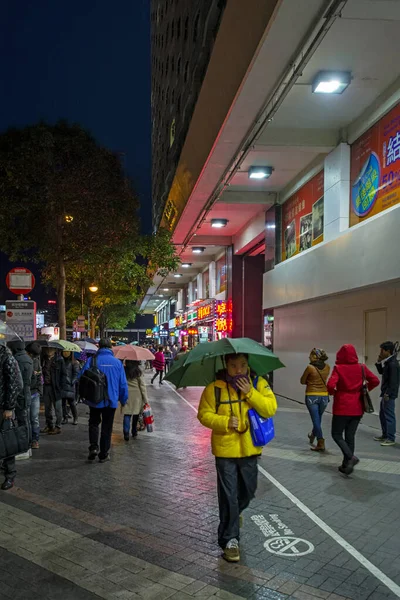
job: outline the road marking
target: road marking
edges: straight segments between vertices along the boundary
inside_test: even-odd
[[[392,580],[376,566],[372,563],[320,518],[300,500],[262,467],[259,464],[258,468],[260,473],[265,477],[317,525],[373,575],[379,580],[400,599],[400,586]],[[178,397],[182,399],[193,411],[197,413],[197,409],[191,404],[166,381],[169,388],[176,393]]]
[[[294,504],[328,535],[342,547],[365,568],[378,579],[387,587],[400,599],[400,587],[379,569],[321,519],[299,499],[295,496],[285,487],[262,467],[258,466],[259,471]]]
[[[314,550],[314,545],[310,542],[301,538],[291,537],[283,537],[275,538],[277,537],[265,540],[264,546],[269,552],[280,556],[299,557],[312,553]]]

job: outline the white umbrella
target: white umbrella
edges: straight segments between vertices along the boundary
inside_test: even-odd
[[[20,335],[16,334],[14,330],[4,322],[0,320],[0,344],[6,345],[8,342],[17,340],[21,340]]]
[[[94,344],[90,342],[84,341],[77,341],[76,344],[83,350],[90,353],[91,352],[95,353],[98,351],[98,347]]]

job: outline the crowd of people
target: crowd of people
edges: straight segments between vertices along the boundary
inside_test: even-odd
[[[111,339],[100,339],[98,352],[81,365],[71,352],[61,352],[34,342],[26,344],[20,339],[0,345],[0,424],[14,417],[19,424],[30,424],[32,450],[39,450],[40,435],[58,435],[71,418],[73,425],[79,423],[76,405],[78,382],[88,381],[104,388],[102,397],[93,402],[87,395],[83,399],[89,407],[89,463],[98,458],[100,464],[110,460],[111,437],[116,409],[120,404],[123,417],[123,435],[127,442],[137,437],[140,426],[140,415],[148,401],[146,387],[140,362],[131,360],[122,361],[113,355]],[[257,461],[262,451],[252,435],[249,412],[253,410],[264,420],[274,417],[278,404],[267,377],[258,376],[251,370],[248,354],[225,354],[224,367],[202,393],[198,411],[198,420],[212,431],[211,444],[216,463],[220,523],[218,531],[218,541],[228,562],[240,561],[239,543],[242,514],[254,497],[257,487]],[[313,348],[309,357],[309,362],[300,380],[306,387],[306,403],[313,425],[308,437],[313,452],[325,452],[322,417],[333,395],[332,437],[342,452],[344,458],[338,470],[348,477],[359,461],[355,453],[355,439],[358,426],[366,408],[367,392],[379,386],[380,380],[366,365],[360,364],[354,346],[347,344],[339,349],[332,372],[328,362],[328,356],[323,349]],[[383,447],[395,444],[396,427],[395,406],[400,380],[400,368],[397,359],[398,343],[383,342],[375,368],[381,376],[380,411],[381,435],[374,437]],[[188,348],[158,346],[150,347],[155,357],[146,367],[156,370],[151,383],[158,378],[161,386],[166,371]],[[7,490],[13,487],[16,475],[15,456],[4,458],[2,466],[6,477],[0,489]],[[40,431],[39,418],[41,399],[44,404],[46,426]],[[79,394],[85,388],[79,384]]]

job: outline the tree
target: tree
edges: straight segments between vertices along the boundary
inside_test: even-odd
[[[91,315],[92,328],[99,326],[101,336],[107,328],[125,327],[128,322],[134,320],[138,310],[138,302],[146,292],[152,282],[152,277],[157,273],[164,276],[178,268],[179,261],[172,243],[170,233],[161,229],[156,235],[138,237],[135,246],[120,250],[107,248],[97,257],[81,261],[78,265],[70,264],[66,266],[67,292],[76,302],[81,296],[83,286],[85,293],[85,304]],[[97,286],[98,291],[92,294],[88,291],[88,287],[92,282]],[[76,319],[77,314],[73,312],[74,317],[72,320]]]
[[[55,125],[42,123],[20,129],[11,129],[0,136],[0,194],[1,200],[0,223],[1,250],[5,251],[12,260],[38,261],[45,265],[44,277],[55,286],[58,296],[60,333],[62,338],[66,337],[65,295],[71,271],[84,273],[92,263],[102,268],[105,259],[115,251],[122,255],[146,244],[139,236],[138,202],[130,183],[125,176],[119,158],[107,149],[99,146],[91,135],[78,125],[70,125],[65,122],[60,122]],[[110,273],[106,264],[105,271]]]

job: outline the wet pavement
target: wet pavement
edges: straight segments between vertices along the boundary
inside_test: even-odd
[[[306,434],[310,427],[308,414],[302,405],[278,398],[279,412],[275,420],[276,438],[264,451],[260,466],[259,488],[256,499],[245,515],[241,541],[241,564],[234,565],[223,562],[215,540],[218,520],[214,462],[210,452],[209,432],[198,423],[195,413],[201,390],[191,387],[178,395],[167,384],[148,387],[155,418],[155,432],[141,432],[136,440],[125,442],[122,436],[122,417],[118,414],[114,431],[111,462],[87,464],[87,409],[79,404],[80,424],[65,426],[61,436],[41,438],[41,446],[31,460],[17,462],[18,477],[15,489],[0,494],[0,598],[27,599],[33,596],[49,599],[135,599],[244,598],[268,600],[321,598],[326,599],[382,600],[400,597],[400,446],[384,448],[372,440],[377,431],[362,425],[356,442],[361,465],[350,479],[338,474],[339,451],[329,437],[330,415],[324,417],[327,451],[323,456],[309,451]]]

